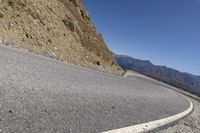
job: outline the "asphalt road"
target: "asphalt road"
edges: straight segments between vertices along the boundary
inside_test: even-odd
[[[15,49],[3,46],[0,46],[0,132],[5,133],[95,133],[142,123],[167,117],[181,112],[185,110],[189,107],[189,102],[184,98],[175,92],[149,80],[137,77],[132,77],[126,78],[113,76],[91,70],[49,59],[44,57],[31,54]]]

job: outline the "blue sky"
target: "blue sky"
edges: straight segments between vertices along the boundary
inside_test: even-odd
[[[122,54],[131,56],[136,58],[143,59],[147,59],[158,65],[165,65],[179,70],[184,72],[188,72],[193,74],[200,75],[200,0],[84,0],[84,4],[86,5],[87,9],[90,13],[92,19],[96,26],[98,31],[103,34],[105,40],[109,48],[114,52],[118,54]]]

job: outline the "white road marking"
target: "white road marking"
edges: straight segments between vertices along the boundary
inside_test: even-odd
[[[193,104],[188,98],[188,100],[190,103],[190,107],[185,111],[179,114],[173,116],[158,120],[145,123],[141,124],[128,127],[117,129],[109,131],[103,132],[101,133],[139,133],[148,132],[164,126],[172,123],[186,116],[192,112],[193,108]]]

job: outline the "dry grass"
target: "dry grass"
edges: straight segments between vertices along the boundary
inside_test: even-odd
[[[91,21],[89,16],[81,0],[26,0],[0,0],[0,8],[5,9],[2,15],[0,14],[0,34],[0,38],[4,38],[6,43],[15,45],[19,47],[27,49],[32,52],[72,63],[82,65],[80,66],[88,67],[107,72],[117,74],[121,73],[121,69],[115,62],[114,58],[107,47],[101,35],[96,30],[94,25]],[[63,21],[66,19],[67,17],[67,21]]]
[[[108,47],[106,46],[104,41],[102,37],[96,30],[94,26],[91,22],[89,18],[90,17],[86,17],[87,15],[86,10],[83,6],[79,7],[81,12],[81,14],[80,14],[75,10],[77,10],[75,4],[74,6],[72,1],[71,3],[67,0],[60,0],[65,6],[67,8],[71,11],[73,15],[79,23],[79,25],[81,28],[82,29],[77,31],[77,32],[81,38],[81,42],[84,47],[90,51],[91,51],[95,52],[97,56],[101,57],[108,62],[111,63],[113,62],[113,57],[111,53],[109,51]]]

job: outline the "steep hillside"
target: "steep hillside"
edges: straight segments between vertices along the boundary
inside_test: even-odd
[[[101,34],[96,31],[95,27],[90,18],[89,14],[86,10],[81,0],[0,0],[0,39],[2,43],[26,49],[32,52],[76,64],[116,74],[121,74],[121,69],[115,62],[113,55],[109,51],[105,43]]]
[[[149,61],[140,60],[132,58],[132,57],[117,55],[115,55],[115,57],[117,61],[123,69],[135,70],[136,71],[140,73],[142,73],[146,75],[163,81],[170,84],[184,89],[200,95],[200,81],[197,76],[192,75],[187,73],[183,73],[168,67],[162,66],[158,66],[154,65]]]

